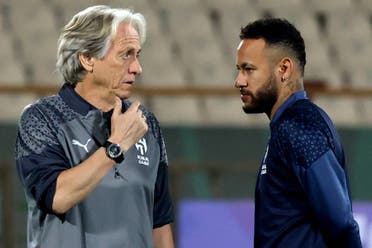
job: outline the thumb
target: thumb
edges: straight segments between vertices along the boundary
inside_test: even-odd
[[[115,103],[112,116],[114,118],[120,115],[122,110],[122,100],[118,97],[115,98]]]

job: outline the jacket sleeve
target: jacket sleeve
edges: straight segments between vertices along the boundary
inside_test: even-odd
[[[310,214],[314,220],[314,225],[319,228],[325,241],[329,247],[361,247],[361,243],[358,226],[353,217],[351,202],[347,179],[347,173],[342,164],[343,156],[340,143],[338,139],[332,132],[333,127],[328,124],[320,118],[314,118],[319,121],[309,120],[307,116],[289,118],[280,128],[280,139],[282,147],[285,151],[287,161],[293,169],[306,196]]]
[[[174,218],[173,213],[173,207],[171,197],[169,190],[168,169],[168,161],[165,143],[159,123],[155,116],[151,113],[147,113],[147,117],[150,122],[150,124],[156,139],[157,139],[160,150],[159,166],[158,168],[156,182],[154,192],[154,198],[153,221],[153,228],[156,228],[172,223]]]
[[[55,130],[52,130],[48,124],[48,122],[43,116],[42,112],[33,105],[25,110],[21,116],[18,129],[18,133],[15,152],[17,168],[20,179],[25,189],[28,201],[30,205],[36,204],[40,210],[46,213],[55,214],[58,218],[63,219],[63,215],[58,215],[54,213],[52,207],[56,186],[56,181],[59,174],[64,170],[68,168],[69,164],[63,151],[56,138]]]
[[[321,230],[323,236],[329,247],[362,247],[359,233],[359,229],[357,224],[353,217],[350,197],[349,196],[345,173],[335,156],[332,150],[330,149],[308,167],[298,167],[298,174],[304,190],[307,195],[313,213]]]

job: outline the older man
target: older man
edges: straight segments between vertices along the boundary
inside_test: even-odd
[[[129,99],[136,76],[142,72],[138,57],[145,38],[146,26],[144,17],[127,9],[115,9],[105,6],[94,6],[77,13],[64,28],[59,40],[57,67],[66,82],[58,94],[41,99],[27,107],[22,114],[20,121],[16,147],[16,161],[21,180],[25,188],[28,205],[28,247],[68,248],[81,247],[93,248],[112,247],[174,247],[170,224],[172,220],[172,205],[168,190],[167,157],[164,142],[159,125],[154,115],[142,107],[138,101],[131,103]]]

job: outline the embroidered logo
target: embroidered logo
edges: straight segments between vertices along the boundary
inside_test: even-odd
[[[138,163],[147,166],[149,166],[149,158],[146,156],[145,155],[147,152],[147,143],[145,138],[141,138],[135,145],[136,148],[139,153],[140,154],[137,154]]]
[[[77,140],[73,139],[72,142],[72,144],[80,147],[83,147],[84,149],[87,153],[89,152],[88,147],[87,147],[89,143],[91,140],[92,139],[88,139],[86,143],[84,144],[86,145],[84,145]]]
[[[260,174],[263,175],[267,173],[267,168],[266,161],[269,149],[269,145],[267,145],[264,157],[261,168],[261,170]]]
[[[147,152],[147,145],[146,140],[145,138],[141,138],[135,145],[136,149],[139,151],[142,156]]]

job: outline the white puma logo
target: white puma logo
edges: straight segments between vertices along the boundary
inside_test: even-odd
[[[73,145],[76,145],[80,147],[83,147],[88,154],[89,151],[87,147],[88,143],[92,140],[90,139],[88,139],[85,145],[81,144],[78,140],[73,139],[72,142]]]

